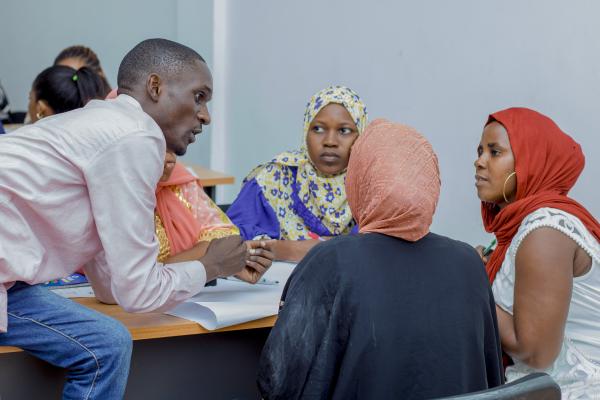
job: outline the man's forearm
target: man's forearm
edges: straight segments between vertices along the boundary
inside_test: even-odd
[[[197,261],[206,254],[206,251],[210,243],[209,241],[201,241],[191,248],[177,254],[178,255],[170,256],[163,263],[168,264],[189,261]]]

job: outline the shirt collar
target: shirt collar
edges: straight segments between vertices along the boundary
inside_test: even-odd
[[[126,94],[121,94],[115,99],[120,102],[125,102],[143,111],[141,105],[138,100],[137,100],[133,97]]]

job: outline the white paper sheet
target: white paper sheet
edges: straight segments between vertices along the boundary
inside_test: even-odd
[[[269,280],[279,282],[274,285],[264,285],[260,284],[252,285],[248,283],[219,279],[216,287],[207,287],[200,293],[165,313],[196,322],[208,330],[212,330],[258,319],[277,314],[281,295],[285,284],[296,264],[275,262],[263,277]]]

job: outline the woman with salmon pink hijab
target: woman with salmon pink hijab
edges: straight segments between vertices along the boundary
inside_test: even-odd
[[[158,261],[164,263],[172,263],[192,260],[203,256],[213,240],[233,236],[239,236],[239,229],[234,226],[226,215],[210,198],[204,191],[202,186],[196,177],[182,164],[177,162],[175,153],[166,152],[163,174],[156,189],[155,232],[159,245]],[[270,247],[270,241],[246,241],[246,245],[249,251],[246,262],[252,268],[246,268],[236,276],[250,283],[255,283],[271,265],[273,257]]]
[[[580,145],[564,132],[548,117],[527,108],[511,108],[490,115],[482,135],[475,164],[477,193],[481,201],[482,216],[485,229],[495,234],[498,245],[487,262],[486,267],[497,305],[498,322],[503,350],[512,357],[514,364],[506,369],[507,380],[513,380],[535,371],[546,371],[561,385],[564,399],[590,399],[600,397],[600,225],[585,208],[567,195],[584,168],[584,157]]]
[[[160,250],[158,260],[164,263],[171,257],[191,248],[201,242],[205,242],[206,247],[212,239],[235,235],[239,235],[239,231],[229,220],[225,214],[207,195],[196,177],[189,172],[185,166],[177,161],[174,153],[166,152],[164,171],[156,191],[155,228]]]
[[[353,146],[346,178],[346,191],[350,208],[359,228],[359,234],[338,237],[315,246],[296,268],[284,289],[281,312],[264,348],[259,367],[259,387],[264,399],[332,398],[337,399],[418,399],[442,397],[485,389],[502,384],[500,352],[493,299],[483,266],[476,252],[469,245],[429,232],[430,226],[439,197],[440,183],[437,158],[429,142],[412,128],[384,120],[377,120],[369,125]]]
[[[155,232],[159,245],[158,261],[164,263],[182,262],[197,259],[203,256],[212,240],[232,236],[239,236],[240,232],[227,216],[210,198],[205,192],[197,177],[192,174],[182,163],[177,162],[175,153],[167,152],[165,158],[163,173],[156,190],[155,227]],[[254,269],[245,269],[238,277],[252,283],[256,282],[260,277],[270,266],[274,256],[271,251],[271,243],[264,240],[259,241],[245,241],[250,253],[246,262]],[[118,97],[117,87],[106,96],[106,101]]]

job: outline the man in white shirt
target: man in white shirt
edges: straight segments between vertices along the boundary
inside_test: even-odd
[[[17,346],[42,359],[69,370],[63,393],[64,399],[117,399],[123,396],[129,368],[131,341],[128,331],[116,321],[54,294],[34,284],[68,275],[84,264],[93,287],[100,297],[114,299],[128,312],[141,312],[167,309],[199,292],[207,280],[234,274],[255,282],[265,270],[247,260],[263,256],[265,268],[270,265],[268,249],[259,247],[248,251],[240,236],[214,240],[200,259],[172,264],[157,263],[158,245],[154,235],[155,188],[161,176],[166,149],[180,155],[210,121],[207,105],[212,95],[212,76],[202,57],[190,48],[165,39],[150,39],[140,43],[124,57],[118,72],[119,97],[109,101],[92,101],[84,108],[47,118],[0,138],[0,345]]]

